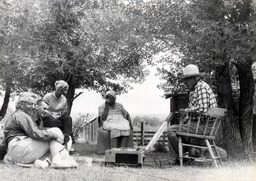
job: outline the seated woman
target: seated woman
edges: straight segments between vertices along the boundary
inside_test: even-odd
[[[62,81],[64,80],[60,80],[55,82],[55,91],[46,94],[43,99],[49,104],[49,109],[48,109],[51,116],[48,117],[43,119],[43,126],[46,127],[57,127],[62,130],[62,131],[65,135],[69,135],[72,139],[72,142],[74,145],[75,141],[73,136],[72,125],[72,118],[68,115],[68,111],[67,100],[65,96],[67,92],[69,87],[67,83],[68,82]]]
[[[109,139],[108,138],[110,136],[110,148],[127,147],[133,147],[133,141],[131,144],[132,135],[132,131],[133,129],[130,117],[128,113],[124,108],[122,104],[116,102],[116,95],[114,91],[108,91],[105,95],[105,103],[101,105],[98,109],[100,118],[103,122],[102,124],[102,128],[100,128],[100,131],[107,131],[107,135],[109,134],[109,136],[106,138],[106,137],[102,139]],[[98,153],[101,153],[106,150],[99,150],[98,148]],[[99,142],[100,138],[100,136],[103,133],[99,133],[98,140]],[[99,147],[99,143],[98,141],[98,145]]]

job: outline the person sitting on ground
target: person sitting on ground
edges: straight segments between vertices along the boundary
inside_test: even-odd
[[[40,129],[37,125],[34,119],[40,115],[40,111],[36,112],[35,104],[37,100],[37,96],[32,93],[27,92],[22,94],[19,98],[17,103],[15,112],[9,116],[5,124],[4,130],[4,134],[5,142],[8,146],[7,153],[4,158],[4,163],[16,163],[27,164],[34,163],[36,167],[43,168],[48,167],[50,163],[52,167],[77,167],[76,161],[70,156],[68,152],[62,144],[64,140],[64,136],[59,128],[52,128],[45,130]],[[42,108],[37,108],[41,110],[42,115],[44,114]],[[49,154],[50,157],[46,159]]]
[[[128,113],[124,108],[122,104],[116,102],[116,95],[114,91],[107,91],[105,95],[105,103],[98,107],[99,116],[100,116],[103,121],[103,125],[102,126],[104,130],[110,131],[110,147],[113,148],[124,147],[128,147],[129,136],[132,134],[133,127],[131,121],[130,117]]]
[[[38,126],[38,128],[43,130],[48,129],[44,127],[42,119],[46,118],[51,115],[48,110],[49,106],[47,102],[45,100],[41,99],[39,99],[38,101],[37,99],[36,108],[36,118],[35,118],[37,126]],[[66,135],[64,135],[64,141],[63,145],[65,145],[67,150],[70,151],[72,144],[72,140]]]
[[[195,131],[197,125],[196,124],[193,120],[197,120],[197,115],[193,116],[193,112],[207,112],[209,107],[217,107],[217,103],[216,98],[212,90],[208,84],[204,81],[201,79],[203,78],[205,74],[203,73],[199,73],[199,70],[197,66],[192,64],[189,64],[189,65],[185,67],[183,71],[183,75],[180,80],[182,82],[186,85],[189,90],[189,101],[188,108],[184,109],[180,109],[179,112],[181,115],[182,127],[182,131],[187,131],[188,127],[186,124],[189,114],[192,114],[192,121],[190,127],[190,131],[192,127]],[[169,150],[170,156],[173,160],[172,164],[179,164],[178,141],[176,134],[179,128],[179,125],[171,125],[171,126],[167,128],[167,133]],[[203,129],[199,127],[199,133],[203,131]]]
[[[67,83],[68,82],[62,81],[64,80],[60,80],[55,82],[55,91],[46,94],[43,99],[49,104],[49,112],[52,114],[42,119],[44,128],[45,127],[57,127],[61,129],[64,134],[64,135],[68,135],[70,136],[72,140],[72,144],[76,143],[75,142],[72,129],[72,118],[69,116],[68,111],[67,100],[65,96],[69,87]]]

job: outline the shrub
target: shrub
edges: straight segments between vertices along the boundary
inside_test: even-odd
[[[133,124],[135,128],[136,126],[140,127],[140,123],[143,122],[144,122],[145,128],[145,129],[149,129],[149,130],[153,129],[153,130],[161,125],[162,121],[158,118],[157,117],[143,116],[135,116],[133,119]]]
[[[75,138],[76,140],[77,138],[78,137],[80,132],[82,132],[83,129],[93,117],[93,115],[88,113],[86,114],[80,114],[79,113],[78,118],[75,119],[73,123],[73,134]]]

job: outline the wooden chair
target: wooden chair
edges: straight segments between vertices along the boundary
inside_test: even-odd
[[[184,147],[190,148],[190,149],[194,148],[204,150],[208,150],[211,158],[210,161],[212,161],[215,167],[218,167],[217,160],[221,163],[220,156],[215,143],[215,137],[217,133],[220,126],[221,122],[225,116],[227,110],[223,108],[209,108],[209,110],[205,113],[195,113],[194,111],[193,116],[198,114],[198,118],[197,120],[193,120],[193,124],[190,116],[187,123],[182,125],[181,120],[179,126],[179,130],[177,133],[178,140],[179,154],[180,162],[180,166],[183,166],[183,158],[191,158],[195,159],[199,156],[184,155],[183,151]],[[184,137],[185,138],[195,138],[198,140],[200,140],[202,144],[194,143],[190,143],[192,142],[187,143],[183,142]],[[185,124],[187,127],[186,131],[182,130],[182,126],[183,128]],[[197,125],[192,128],[192,124]],[[204,119],[202,119],[203,117],[204,115]]]

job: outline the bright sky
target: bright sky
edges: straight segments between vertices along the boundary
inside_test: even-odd
[[[163,90],[158,89],[157,86],[161,81],[155,74],[153,71],[146,79],[145,83],[140,84],[136,84],[132,90],[125,94],[119,95],[117,97],[117,102],[121,103],[124,107],[131,115],[131,116],[139,114],[160,114],[169,115],[170,101],[171,100],[160,97],[164,94]],[[72,110],[72,114],[81,113],[85,114],[86,113],[97,113],[97,109],[100,104],[104,103],[104,101],[99,93],[93,92],[95,91],[90,91],[84,90],[82,94],[74,101]]]
[[[155,74],[156,70],[152,70],[151,74],[147,77],[145,82],[141,84],[136,84],[132,90],[125,94],[117,95],[117,102],[122,103],[125,109],[129,112],[132,117],[137,115],[144,114],[151,116],[156,115],[166,118],[169,113],[170,107],[170,100],[162,97],[164,93],[163,90],[158,89],[157,86],[161,81]],[[82,93],[73,103],[71,115],[76,115],[79,113],[84,114],[89,113],[93,113],[96,117],[98,110],[98,106],[105,102],[103,98],[102,98],[100,94],[93,91],[82,90],[78,90],[78,92],[83,91],[83,95]],[[9,103],[9,111],[15,110],[15,104],[12,100]],[[0,101],[0,105],[2,105],[3,99],[1,96]]]

